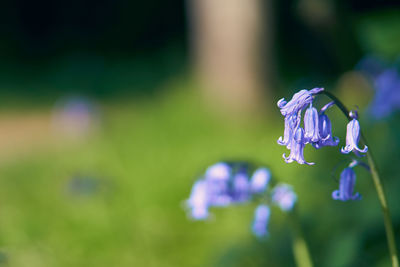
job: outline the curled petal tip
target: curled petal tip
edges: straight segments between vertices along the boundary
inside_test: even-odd
[[[348,149],[347,146],[346,147],[342,147],[341,149],[341,153],[346,154],[348,154],[352,151]]]
[[[280,108],[284,107],[287,103],[283,97],[282,99],[281,99],[277,102],[277,106]]]

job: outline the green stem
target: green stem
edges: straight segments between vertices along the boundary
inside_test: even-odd
[[[313,267],[313,265],[307,244],[304,238],[301,227],[297,212],[297,208],[295,207],[289,214],[290,218],[290,222],[293,230],[293,241],[292,245],[294,256],[294,257],[297,267]]]
[[[382,209],[388,245],[390,253],[392,264],[393,267],[399,267],[399,262],[397,252],[396,244],[393,227],[384,189],[382,180],[379,175],[376,165],[369,147],[367,154],[367,159],[370,169],[371,174],[378,196]],[[340,110],[342,111],[349,121],[352,119],[349,115],[349,111],[339,99],[328,91],[320,92],[326,95],[333,100]],[[361,131],[361,140],[363,144],[367,145],[366,139]]]

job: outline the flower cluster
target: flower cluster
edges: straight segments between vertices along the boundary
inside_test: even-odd
[[[339,143],[339,138],[333,137],[331,121],[325,112],[336,103],[330,102],[321,108],[319,112],[313,105],[313,101],[317,95],[323,92],[324,88],[315,88],[310,90],[302,90],[293,95],[292,99],[288,102],[284,99],[280,99],[277,104],[280,109],[281,114],[285,117],[285,123],[284,136],[278,139],[278,144],[286,146],[291,151],[288,157],[283,153],[283,157],[288,164],[295,161],[301,164],[313,165],[315,163],[307,162],[304,158],[304,148],[307,144],[311,144],[314,148],[319,149],[325,146],[337,146]],[[361,149],[358,144],[360,140],[361,135],[357,112],[352,110],[349,115],[351,121],[347,124],[346,145],[340,149],[344,155],[353,152],[358,156],[368,151],[367,145]],[[341,174],[340,189],[333,193],[333,198],[345,201],[359,199],[359,195],[352,195],[355,181],[355,175],[351,168],[348,168]],[[303,124],[301,115],[303,110],[305,110]]]
[[[256,208],[252,225],[252,232],[258,237],[265,237],[268,233],[267,229],[270,216],[270,204],[276,205],[283,211],[287,212],[292,210],[298,198],[290,185],[284,184],[280,184],[276,185],[270,189],[271,179],[270,171],[264,167],[257,168],[250,174],[250,169],[249,164],[236,162],[230,163],[224,162],[220,162],[209,167],[201,178],[196,181],[193,185],[189,199],[186,200],[185,205],[191,218],[197,220],[203,220],[209,217],[209,208],[214,207],[223,207],[248,202],[252,200],[261,199],[263,203]]]
[[[315,96],[324,90],[323,88],[315,88],[310,90],[302,90],[295,94],[289,102],[288,102],[283,99],[279,100],[277,104],[280,109],[281,113],[285,118],[285,123],[284,136],[278,139],[278,144],[286,146],[290,151],[290,155],[287,157],[284,153],[283,156],[286,162],[289,163],[296,161],[301,164],[313,165],[314,163],[307,162],[304,158],[304,148],[306,144],[310,144],[318,149],[325,146],[337,146],[340,140],[332,135],[332,128],[330,120],[325,113],[327,109],[333,105],[333,102],[329,103],[320,110],[320,112],[312,105]],[[306,109],[304,116],[303,127],[301,127],[301,114],[304,109]]]

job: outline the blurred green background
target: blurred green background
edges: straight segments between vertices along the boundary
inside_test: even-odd
[[[384,120],[372,122],[363,112],[373,96],[373,90],[367,79],[353,69],[365,55],[375,55],[393,63],[400,53],[400,6],[397,1],[358,1],[310,0],[288,1],[142,1],[45,1],[7,0],[0,11],[0,170],[0,263],[7,266],[294,266],[289,228],[285,215],[273,209],[269,239],[261,242],[251,235],[250,228],[255,203],[221,209],[213,209],[214,218],[205,222],[195,222],[188,219],[182,206],[197,176],[209,165],[224,159],[243,159],[268,165],[276,179],[292,184],[298,194],[301,220],[316,266],[338,267],[355,266],[390,266],[380,206],[369,173],[357,169],[358,178],[356,188],[364,197],[360,202],[340,203],[330,199],[346,157],[340,154],[337,147],[328,147],[321,150],[306,148],[306,160],[318,163],[313,167],[284,163],[282,153],[287,152],[275,142],[283,132],[283,121],[276,107],[277,99],[288,98],[298,89],[322,86],[338,95],[347,105],[360,107],[361,122],[384,178],[397,238],[400,232],[399,178],[400,119],[398,114]],[[335,135],[344,141],[346,123],[342,114],[334,109],[331,114]]]

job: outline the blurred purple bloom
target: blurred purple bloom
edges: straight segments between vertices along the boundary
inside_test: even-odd
[[[249,200],[251,196],[250,187],[250,183],[247,174],[243,172],[238,172],[233,178],[233,183],[232,188],[233,186],[233,191],[231,196],[233,202],[244,202]]]
[[[386,117],[392,114],[396,110],[400,109],[400,76],[398,71],[394,68],[390,68],[385,70],[378,75],[373,78],[374,82],[374,87],[376,91],[375,96],[369,108],[371,114],[374,118],[379,119]]]
[[[365,153],[368,151],[368,147],[365,145],[363,149],[358,148],[358,144],[360,137],[360,126],[358,121],[355,117],[348,123],[347,127],[346,138],[346,146],[341,148],[341,152],[345,154],[347,154],[353,151],[354,152],[359,156],[358,152]]]
[[[206,170],[205,177],[209,179],[216,180],[228,180],[231,174],[231,168],[227,163],[219,162],[221,163],[217,163],[211,166]]]
[[[217,163],[211,166],[206,170],[205,175],[205,179],[207,184],[207,188],[208,200],[209,204],[215,206],[228,206],[231,202],[231,198],[228,194],[229,187],[228,184],[231,174],[231,168],[228,164],[221,162],[222,163]]]
[[[280,210],[287,211],[291,211],[294,206],[297,200],[297,196],[291,186],[287,184],[278,184],[274,189],[272,193],[272,201],[282,209]]]
[[[261,193],[265,191],[267,187],[271,177],[271,175],[270,171],[266,168],[258,168],[253,174],[250,183],[250,187],[252,192],[257,193]]]
[[[284,158],[286,163],[290,163],[294,161],[296,161],[300,164],[314,165],[313,164],[315,163],[309,163],[305,161],[303,153],[305,144],[304,131],[301,127],[298,127],[293,136],[291,142],[291,149],[290,154],[287,158],[285,154],[283,154],[283,158]]]
[[[190,210],[190,215],[193,219],[200,220],[207,219],[209,214],[208,211],[208,198],[207,185],[206,181],[202,180],[197,180],[199,181],[196,181],[192,188],[191,194],[189,199],[186,202],[187,206]]]
[[[269,234],[267,229],[270,216],[270,208],[266,205],[259,205],[256,209],[254,215],[254,219],[252,225],[252,230],[254,234],[258,237],[264,237]]]
[[[350,200],[360,200],[362,196],[358,193],[353,194],[355,184],[356,180],[356,175],[353,169],[354,168],[349,167],[345,168],[341,174],[340,182],[339,186],[339,190],[335,190],[332,194],[332,198],[335,200],[347,201]]]
[[[59,131],[67,136],[72,137],[84,137],[94,129],[98,122],[99,117],[99,113],[96,106],[92,102],[85,98],[76,96],[77,97],[70,97],[57,101],[54,109],[53,116],[53,123],[55,130]]]
[[[304,130],[305,132],[304,137],[307,143],[315,143],[319,141],[320,141],[319,129],[319,125],[318,120],[319,122],[319,117],[317,109],[311,106],[306,110],[304,117]]]
[[[368,76],[375,77],[381,73],[385,68],[386,62],[385,62],[381,59],[378,57],[371,55],[369,55],[360,60],[357,64],[355,68],[355,69],[360,71],[368,75]]]

